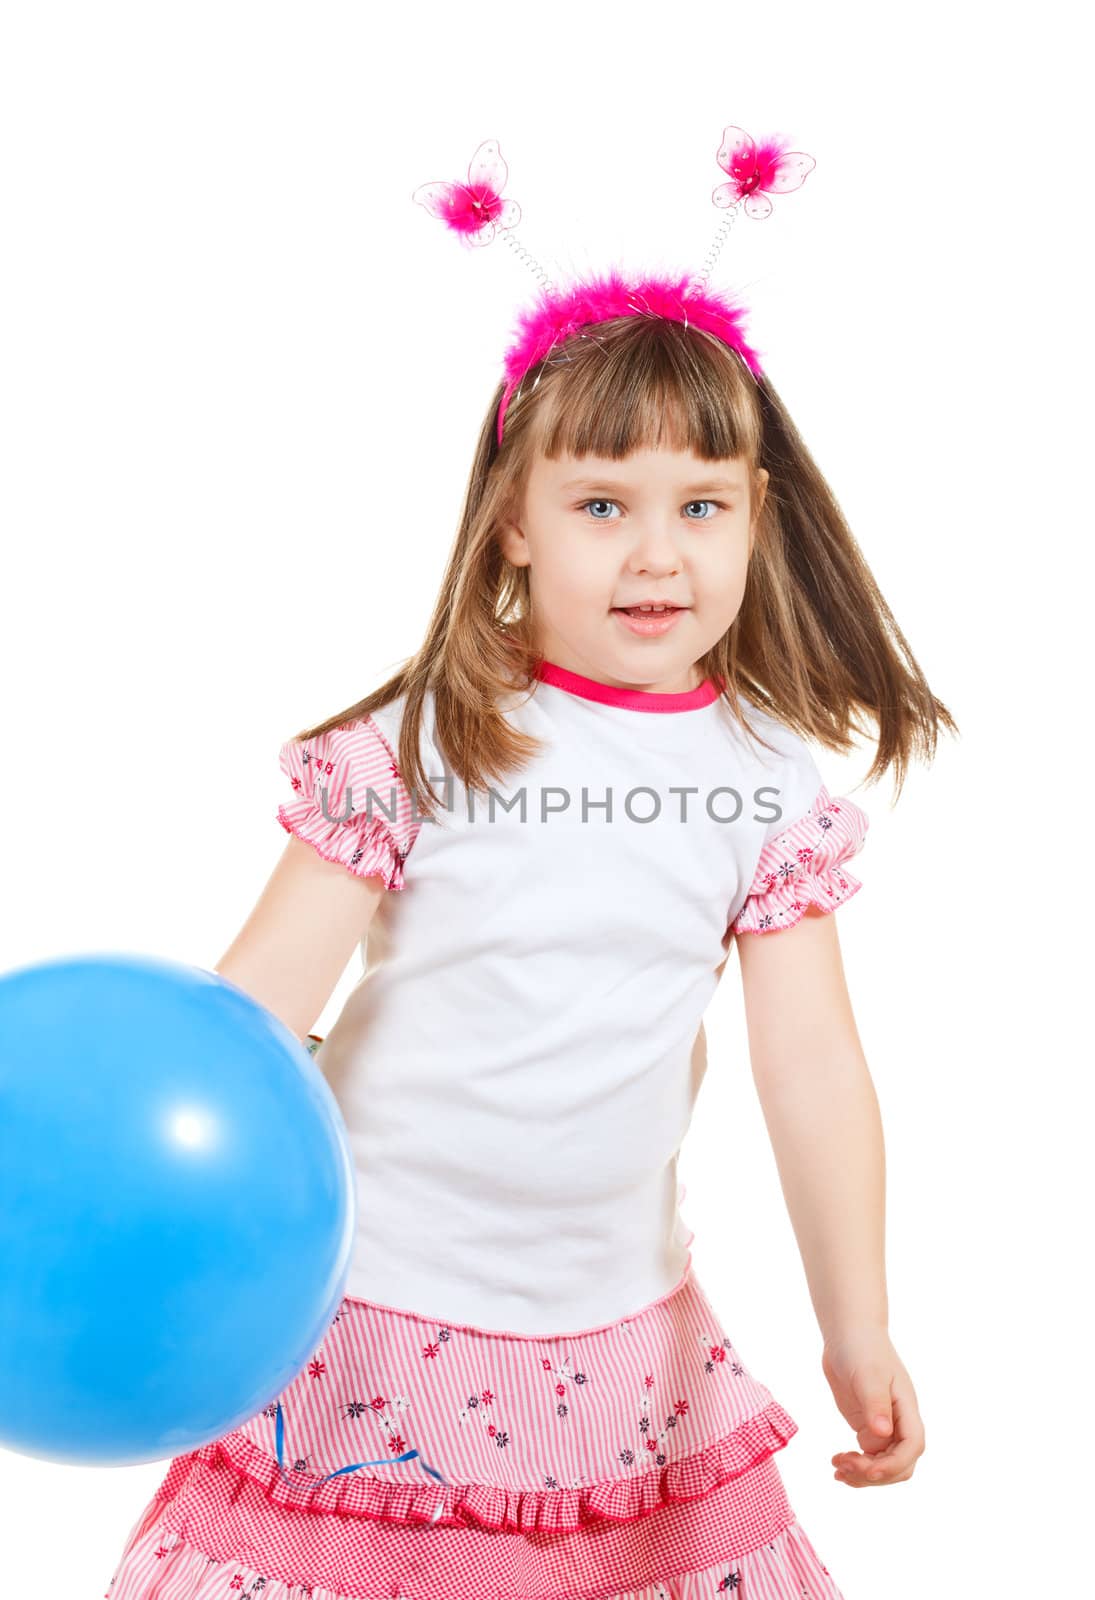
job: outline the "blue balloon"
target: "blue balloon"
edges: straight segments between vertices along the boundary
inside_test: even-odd
[[[219,974],[166,960],[122,953],[65,958],[19,968],[0,977],[0,1445],[59,1463],[138,1464],[197,1449],[257,1414],[300,1374],[335,1318],[349,1271],[357,1196],[345,1124],[330,1088],[305,1047],[275,1016]]]

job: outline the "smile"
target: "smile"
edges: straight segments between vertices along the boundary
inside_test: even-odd
[[[668,607],[662,610],[627,610],[620,608],[613,608],[613,614],[634,634],[641,636],[659,636],[668,632],[687,608],[679,607]]]

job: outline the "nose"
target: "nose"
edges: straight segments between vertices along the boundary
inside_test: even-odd
[[[657,576],[669,576],[680,570],[681,560],[679,551],[667,526],[653,518],[636,536],[627,564],[630,571],[638,574],[645,573]]]

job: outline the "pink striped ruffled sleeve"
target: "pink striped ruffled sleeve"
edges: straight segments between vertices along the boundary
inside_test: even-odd
[[[843,865],[862,847],[870,821],[865,811],[846,797],[831,798],[823,784],[806,814],[767,841],[759,857],[748,895],[732,926],[734,932],[766,932],[795,925],[812,903],[827,912],[851,898],[863,885]]]
[[[389,890],[404,888],[403,866],[423,821],[414,815],[410,795],[403,782],[392,750],[372,717],[367,716],[306,741],[289,740],[281,747],[279,762],[297,797],[278,806],[277,819],[285,830],[312,845],[325,860],[339,863],[359,877],[380,876]]]

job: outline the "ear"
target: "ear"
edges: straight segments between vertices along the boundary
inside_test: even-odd
[[[499,535],[499,546],[505,558],[514,566],[527,566],[531,564],[531,556],[526,536],[518,525],[512,522],[504,522]]]

